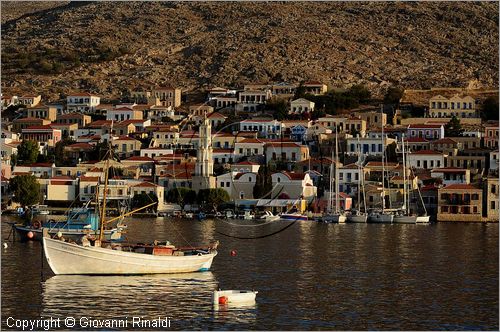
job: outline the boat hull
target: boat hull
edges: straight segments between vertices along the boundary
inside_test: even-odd
[[[379,213],[375,214],[369,215],[368,220],[367,218],[368,223],[392,223],[394,218],[394,215],[390,214],[380,214]]]
[[[416,223],[430,223],[430,216],[418,216],[416,219]]]
[[[415,216],[397,215],[395,215],[393,219],[393,223],[404,224],[415,224],[416,222],[417,217]]]
[[[347,218],[347,222],[352,223],[366,223],[368,218],[368,215],[364,214],[359,214],[361,215],[348,215]]]
[[[308,217],[304,215],[294,214],[282,214],[281,216],[280,214],[280,219],[283,220],[293,221],[300,220],[307,221],[308,219]]]
[[[63,237],[75,241],[79,241],[81,237],[88,234],[98,236],[99,231],[88,230],[82,229],[63,229],[53,228],[49,230],[49,235],[54,236],[59,232],[61,232]],[[42,231],[43,228],[37,228],[39,229],[18,225],[13,225],[17,234],[20,236],[22,241],[41,241],[43,236]],[[110,241],[118,241],[122,240],[121,232],[117,229],[113,229],[109,230],[104,230],[104,239]],[[27,236],[29,232],[33,232],[33,237],[31,238]]]
[[[207,271],[210,269],[213,259],[218,254],[215,252],[201,255],[183,256],[167,256],[153,255],[122,251],[90,246],[86,247],[79,245],[44,237],[43,242],[44,251],[47,261],[53,272],[57,275],[69,275],[73,274],[90,275],[129,275],[152,274],[183,273],[188,272]]]
[[[348,218],[344,215],[338,214],[333,214],[331,215],[326,215],[322,218],[323,220],[323,222],[330,223],[345,223],[347,219]]]

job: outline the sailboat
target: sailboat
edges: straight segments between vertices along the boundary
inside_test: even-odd
[[[108,180],[109,161],[112,156],[112,124],[105,169],[105,178],[102,207],[100,211],[100,232],[98,238],[90,234],[81,237],[78,242],[68,240],[61,236],[50,237],[48,229],[43,229],[43,246],[46,259],[52,271],[56,274],[114,275],[149,274],[193,272],[209,270],[214,258],[217,254],[218,240],[205,247],[178,247],[171,245],[168,241],[160,243],[156,241],[150,244],[123,243],[115,244],[104,240],[104,226],[107,224],[156,204],[156,202],[151,203],[120,216],[106,220],[106,199]]]
[[[386,212],[385,207],[385,149],[384,128],[384,124],[382,120],[381,120],[382,128],[381,132],[382,148],[382,182],[381,205],[381,210],[375,210],[370,213],[367,221],[373,223],[392,223],[393,219],[394,219],[394,215]],[[383,110],[382,105],[381,110],[382,115],[381,119],[383,119]]]
[[[328,209],[327,214],[322,217],[323,221],[327,223],[345,223],[347,218],[345,214],[340,209],[340,201],[339,203],[340,195],[339,184],[338,177],[339,179],[338,170],[339,159],[338,156],[338,140],[337,127],[335,127],[335,189],[335,209],[333,212],[333,205],[332,192],[333,176],[332,167],[330,167],[330,188],[329,194]]]
[[[357,152],[358,154],[358,161],[357,163],[359,176],[357,193],[358,195],[358,209],[354,211],[347,215],[347,222],[354,223],[366,223],[368,218],[368,214],[366,212],[366,198],[364,188],[364,179],[363,162],[361,159],[360,149],[359,134],[358,136]],[[361,212],[361,191],[363,194],[363,198],[364,212]]]
[[[407,169],[405,154],[405,146],[404,133],[402,136],[402,148],[403,170],[403,205],[401,209],[394,215],[393,223],[397,223],[412,224],[416,223],[416,216],[410,214],[409,209],[410,202],[409,197],[409,190],[407,190],[407,176],[406,167]]]

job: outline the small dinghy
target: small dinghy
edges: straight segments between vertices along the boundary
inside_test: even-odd
[[[255,303],[256,294],[258,293],[257,291],[241,290],[219,290],[213,292],[212,297],[212,301],[214,305],[235,304],[251,304]]]

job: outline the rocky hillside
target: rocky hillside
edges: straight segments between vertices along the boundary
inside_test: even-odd
[[[498,2],[427,3],[423,2],[375,3],[262,3],[207,3],[129,2],[72,3],[6,21],[2,13],[2,71],[3,91],[20,93],[36,90],[52,98],[75,89],[93,90],[107,97],[118,96],[124,89],[144,86],[170,84],[189,89],[212,86],[240,86],[248,82],[299,81],[305,79],[320,79],[334,88],[364,82],[377,94],[392,84],[408,88],[426,88],[432,86],[467,86],[472,80],[484,86],[498,86]]]

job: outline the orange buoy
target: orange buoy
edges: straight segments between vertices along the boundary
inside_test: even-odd
[[[219,304],[227,304],[228,300],[228,297],[226,296],[220,296],[218,300]]]
[[[27,236],[30,240],[31,239],[34,237],[34,233],[31,231],[30,230],[27,234]]]
[[[230,255],[232,256],[236,256],[237,254],[236,250],[231,250]]]

